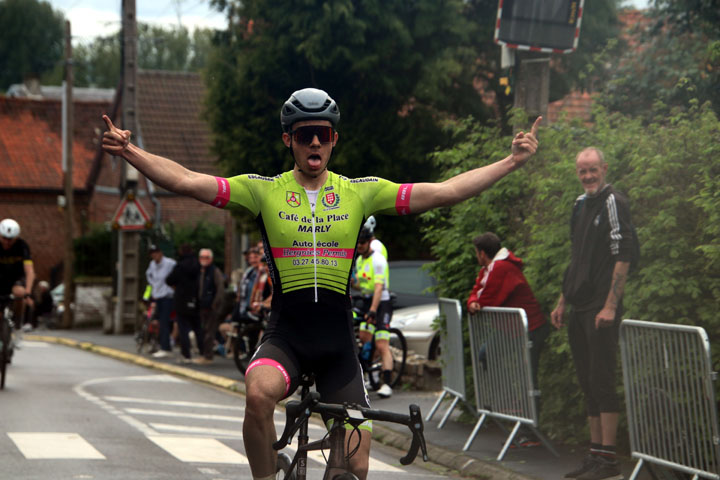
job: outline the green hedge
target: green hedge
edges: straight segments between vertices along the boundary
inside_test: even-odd
[[[496,231],[506,245],[525,261],[525,273],[548,317],[559,295],[563,273],[569,260],[569,217],[573,201],[582,191],[574,171],[574,157],[584,147],[595,146],[603,150],[609,164],[608,181],[630,197],[632,214],[642,246],[642,258],[638,271],[632,275],[626,289],[624,318],[704,327],[714,345],[720,337],[720,320],[716,314],[720,301],[720,125],[709,105],[695,105],[688,112],[657,118],[651,124],[595,108],[592,125],[562,121],[540,130],[540,150],[524,168],[510,175],[479,197],[456,206],[424,213],[424,233],[437,260],[433,272],[439,280],[440,295],[466,300],[478,270],[471,239],[483,231]],[[541,362],[540,381],[543,403],[541,428],[558,442],[588,442],[583,398],[576,381],[565,328],[551,335]],[[509,151],[511,137],[501,137],[498,128],[481,127],[466,119],[450,127],[457,142],[455,148],[435,153],[434,162],[444,178],[503,158]],[[627,434],[622,423],[618,446],[627,447]],[[514,115],[517,125],[528,124],[521,114]],[[717,347],[712,355],[717,369],[720,356]],[[619,370],[618,385],[623,381]]]

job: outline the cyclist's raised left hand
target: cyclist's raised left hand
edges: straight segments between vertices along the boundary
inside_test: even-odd
[[[108,129],[103,135],[102,146],[103,150],[111,155],[122,156],[129,144],[132,133],[128,130],[121,130],[115,126],[107,115],[103,115],[102,117],[106,124]]]

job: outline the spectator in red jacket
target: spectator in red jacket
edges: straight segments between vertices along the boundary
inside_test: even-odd
[[[472,314],[477,312],[484,307],[497,307],[520,308],[525,310],[528,321],[529,339],[532,344],[530,351],[531,367],[534,387],[538,390],[538,371],[540,355],[550,331],[549,325],[522,271],[523,262],[509,250],[503,247],[498,236],[490,231],[473,238],[478,263],[481,267],[472,290],[467,301],[468,311]],[[536,405],[539,417],[539,401]],[[527,442],[533,445],[538,442]]]

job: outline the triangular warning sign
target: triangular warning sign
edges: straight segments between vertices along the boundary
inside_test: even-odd
[[[114,228],[122,230],[141,230],[150,224],[150,218],[140,203],[134,197],[131,199],[125,198],[121,203],[116,211],[112,221],[113,227]]]

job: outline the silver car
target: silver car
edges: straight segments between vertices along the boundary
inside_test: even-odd
[[[424,266],[431,262],[420,260],[405,261],[389,262],[390,284],[394,299],[394,308],[391,326],[402,331],[407,341],[408,350],[423,356],[428,359],[435,360],[439,354],[440,346],[440,333],[433,328],[433,324],[439,313],[436,293],[429,291],[436,283]]]

